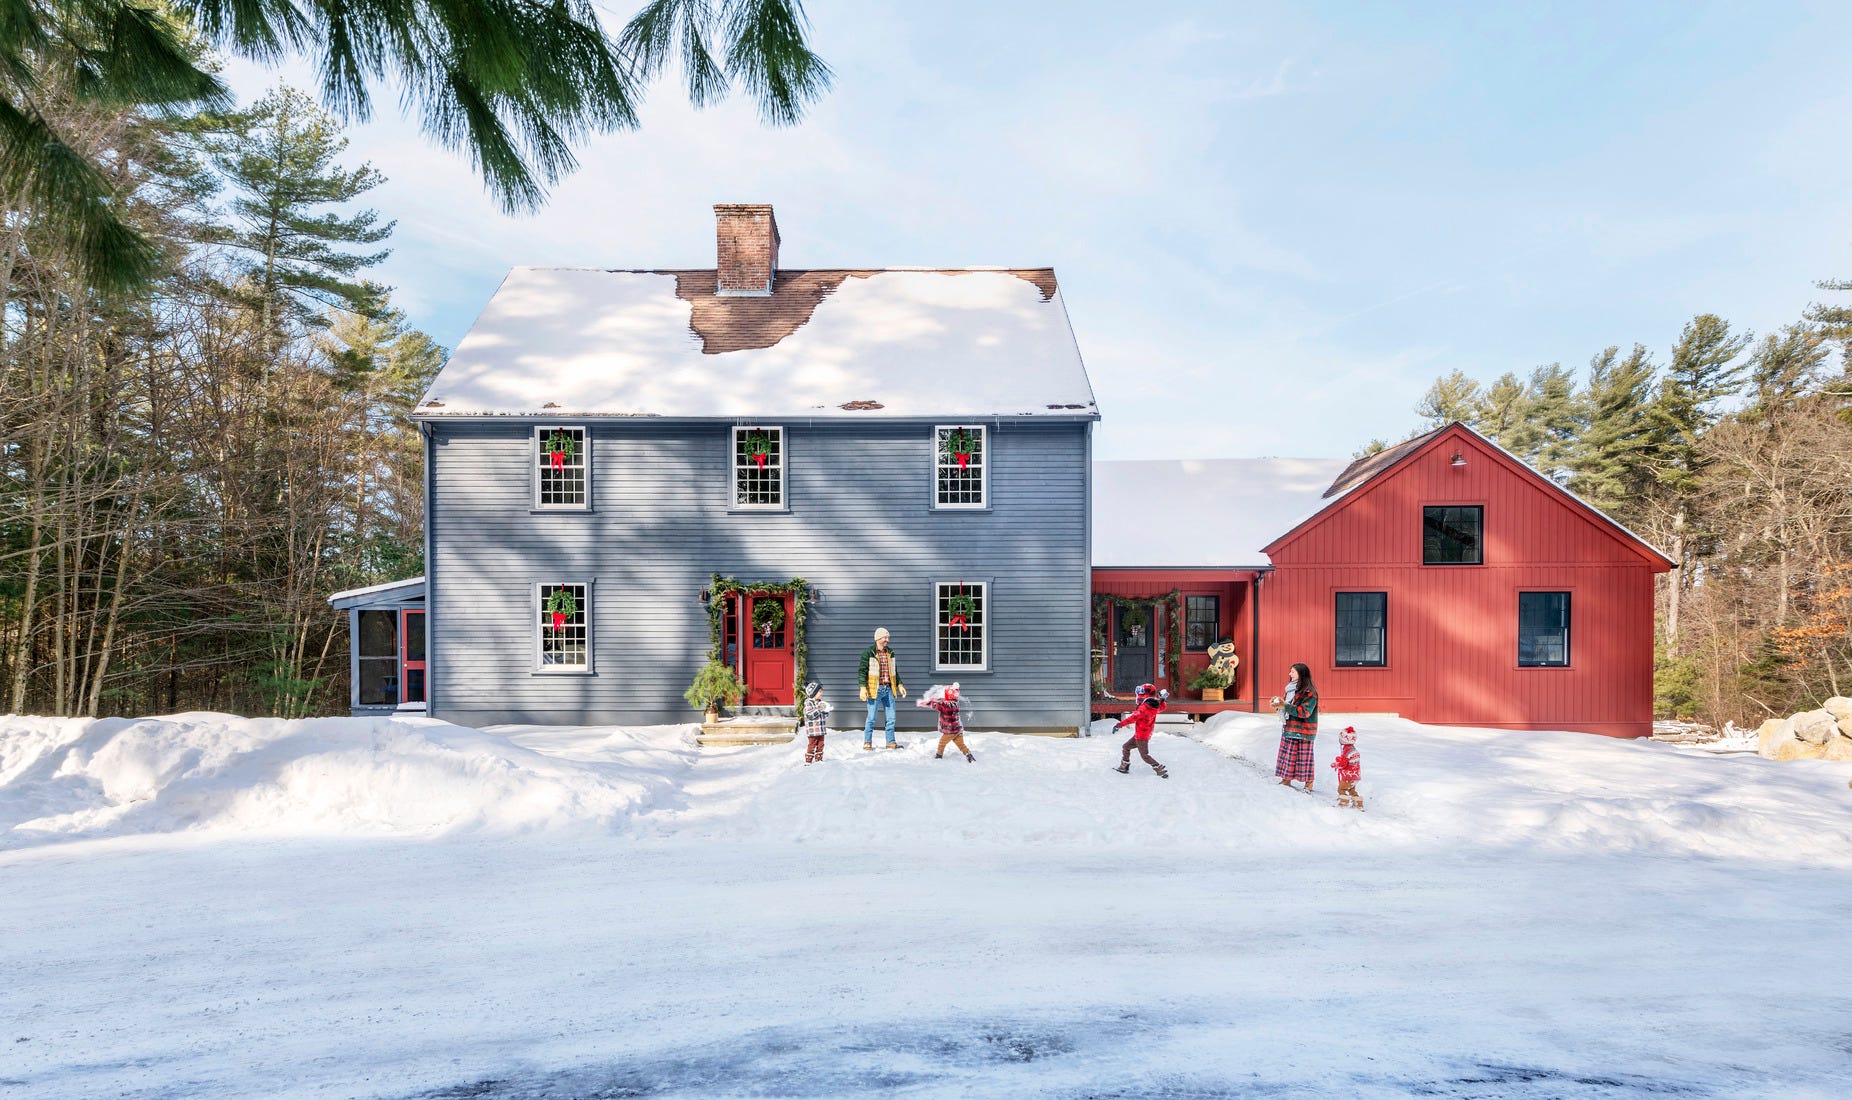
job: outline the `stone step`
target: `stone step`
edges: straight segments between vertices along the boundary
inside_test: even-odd
[[[703,746],[728,746],[785,743],[795,739],[795,716],[760,715],[739,715],[722,719],[714,723],[703,723],[696,742]]]

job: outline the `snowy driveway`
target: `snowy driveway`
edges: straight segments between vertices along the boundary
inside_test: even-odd
[[[839,734],[823,767],[797,767],[800,746],[698,753],[644,733],[519,732],[520,745],[641,791],[617,817],[576,772],[563,778],[594,822],[452,829],[393,833],[376,804],[364,830],[321,805],[309,827],[257,829],[254,806],[290,804],[269,789],[232,798],[237,823],[54,842],[41,830],[0,852],[0,1097],[1227,1096],[1575,1097],[1620,1095],[1842,1097],[1852,1092],[1852,997],[1842,931],[1852,904],[1851,767],[1723,758],[1589,738],[1365,727],[1365,816],[1274,787],[1258,765],[1272,735],[1247,720],[1218,725],[1206,744],[1161,736],[1154,751],[1175,778],[1108,771],[1117,743],[974,736],[977,765],[911,752],[863,754]],[[0,781],[0,799],[53,796]]]

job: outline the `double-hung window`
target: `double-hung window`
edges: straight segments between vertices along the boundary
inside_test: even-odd
[[[1335,596],[1335,665],[1339,667],[1381,667],[1386,665],[1386,592],[1337,592]]]
[[[934,463],[934,507],[940,509],[982,509],[987,507],[988,444],[987,429],[981,426],[939,426],[934,431],[935,458]]]
[[[586,509],[590,508],[589,479],[590,460],[588,431],[581,427],[542,426],[535,429],[533,441],[535,476],[535,507],[542,509]]]
[[[551,673],[591,672],[591,645],[590,584],[581,582],[560,583],[540,583],[535,585],[535,639],[536,671]]]
[[[1477,565],[1483,563],[1483,506],[1428,506],[1423,508],[1423,565]]]
[[[955,582],[935,584],[935,671],[985,671],[988,667],[988,583]]]
[[[1566,591],[1519,592],[1518,635],[1518,664],[1522,667],[1567,667],[1570,662],[1570,593]]]
[[[783,427],[737,426],[732,429],[731,463],[732,477],[732,507],[736,509],[759,510],[784,510],[786,506],[785,482],[786,454]]]
[[[1184,647],[1186,651],[1205,652],[1220,639],[1220,617],[1219,596],[1185,596],[1185,618]]]

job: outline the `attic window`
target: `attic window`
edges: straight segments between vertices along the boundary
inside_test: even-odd
[[[1423,565],[1477,565],[1483,563],[1483,506],[1428,506],[1423,508]]]
[[[785,455],[782,427],[736,426],[732,431],[732,449],[733,509],[784,510],[786,506],[784,487]]]

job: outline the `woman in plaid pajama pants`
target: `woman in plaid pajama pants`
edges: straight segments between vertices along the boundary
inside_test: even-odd
[[[1313,791],[1314,763],[1313,746],[1317,731],[1318,698],[1308,667],[1301,662],[1291,666],[1284,696],[1274,696],[1270,704],[1281,712],[1283,722],[1282,737],[1276,761],[1276,774],[1282,785],[1289,786],[1295,781],[1303,781],[1306,793]]]

